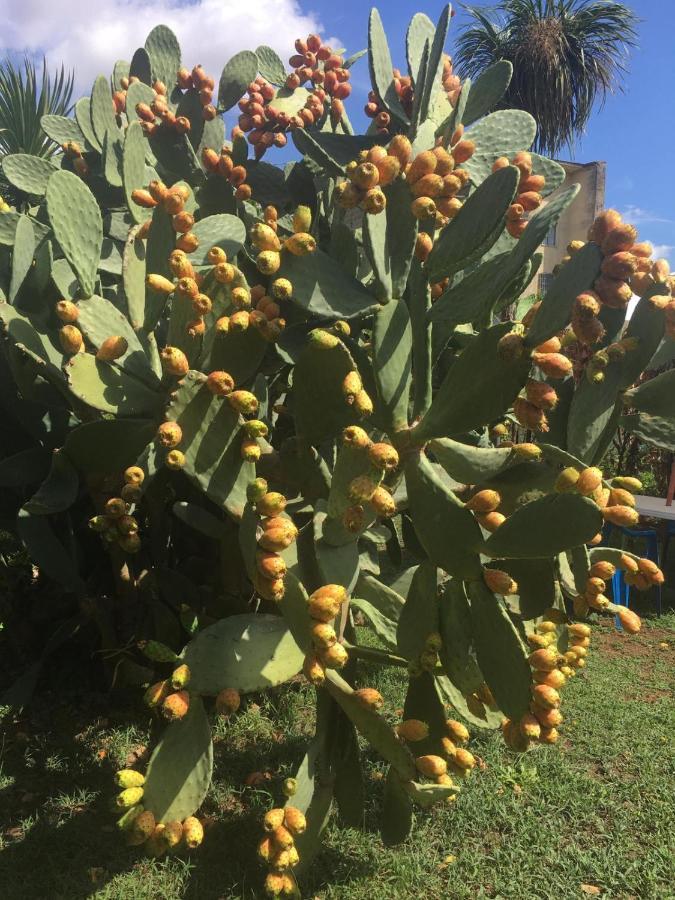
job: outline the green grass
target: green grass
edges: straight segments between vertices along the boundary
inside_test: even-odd
[[[588,886],[599,888],[604,898],[675,898],[675,616],[671,615],[632,638],[614,633],[609,622],[597,630],[588,668],[565,688],[563,702],[566,721],[562,745],[519,756],[508,751],[496,734],[477,734],[471,745],[486,765],[466,782],[458,802],[419,815],[413,836],[400,848],[384,848],[377,831],[384,765],[369,753],[365,759],[368,801],[363,832],[344,828],[334,819],[325,834],[324,848],[303,882],[303,897],[347,900],[390,900],[394,898],[556,898],[588,897]],[[3,896],[18,900],[95,898],[99,900],[207,900],[260,897],[261,871],[254,858],[261,812],[280,797],[279,784],[298,763],[313,723],[312,691],[294,684],[267,697],[252,698],[232,722],[215,724],[216,776],[204,809],[209,825],[203,847],[187,859],[148,860],[121,845],[108,805],[113,791],[111,772],[140,755],[149,739],[147,718],[135,708],[111,708],[108,697],[85,694],[41,700],[24,719],[8,725],[0,750],[0,882]],[[400,674],[363,668],[364,681],[385,693],[391,716],[403,700]],[[260,784],[245,786],[246,775],[261,772]]]

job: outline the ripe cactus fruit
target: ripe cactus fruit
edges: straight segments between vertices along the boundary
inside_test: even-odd
[[[484,568],[483,573],[483,578],[488,588],[495,593],[505,595],[516,594],[518,590],[518,586],[508,573],[497,569]]]
[[[314,252],[316,249],[316,242],[314,238],[311,234],[299,232],[292,235],[285,241],[284,246],[289,252],[296,256],[304,256]]]
[[[556,390],[546,383],[529,379],[525,388],[526,399],[531,403],[541,409],[546,410],[554,409],[558,401]]]
[[[190,703],[190,697],[187,691],[181,690],[170,694],[164,699],[161,709],[163,715],[167,720],[172,721],[180,720],[187,714]]]
[[[161,350],[160,356],[162,369],[165,374],[179,377],[186,374],[189,369],[189,362],[183,351],[176,347],[167,346]]]
[[[360,449],[369,449],[371,440],[366,432],[358,426],[352,425],[344,429],[342,439],[344,445]]]
[[[338,669],[343,668],[348,660],[348,653],[341,643],[336,643],[320,652],[320,660],[325,668]]]
[[[378,486],[373,493],[369,500],[377,515],[383,518],[389,518],[396,513],[396,502],[388,490],[382,486]]]
[[[558,659],[558,654],[550,649],[540,649],[535,651],[530,655],[528,660],[532,668],[539,671],[549,672],[553,670],[557,667]]]
[[[449,736],[457,744],[464,744],[468,742],[470,737],[468,729],[460,722],[456,720],[450,719],[446,721],[445,726]]]
[[[259,514],[265,516],[277,516],[283,513],[287,502],[285,497],[280,492],[268,492],[256,502],[256,509]]]
[[[294,842],[293,836],[289,830],[282,824],[280,824],[271,831],[272,842],[276,849],[283,850],[288,849],[293,846]],[[281,809],[283,823],[285,815],[285,810]]]
[[[171,691],[171,686],[169,680],[162,680],[150,686],[146,691],[144,695],[144,701],[147,706],[151,708],[154,708],[160,705],[165,699]]]
[[[484,489],[473,495],[466,503],[466,507],[472,511],[479,514],[485,514],[495,511],[501,503],[501,497],[497,491],[490,489]]]
[[[80,330],[75,325],[69,324],[65,324],[59,331],[59,342],[64,353],[73,355],[79,352],[83,347],[83,336]]]
[[[241,697],[238,691],[233,688],[225,688],[219,692],[216,698],[215,705],[217,714],[222,715],[230,715],[234,713],[239,709],[241,702]]]
[[[180,427],[178,423],[169,421],[161,423],[156,434],[156,440],[161,446],[167,449],[172,449],[178,446],[182,440],[183,435]]]
[[[399,456],[397,451],[392,445],[385,443],[372,443],[369,448],[369,458],[373,466],[383,471],[391,471],[397,468],[399,461]]]
[[[325,680],[325,667],[315,654],[311,653],[306,655],[303,664],[303,673],[309,682],[316,686],[320,686]]]
[[[311,629],[311,635],[314,646],[320,649],[325,649],[336,643],[337,636],[336,632],[330,624],[322,622],[316,622]]]
[[[143,842],[149,838],[153,833],[157,824],[153,813],[149,810],[143,810],[133,821],[131,825],[131,831],[133,835]]]
[[[143,796],[144,790],[142,786],[127,787],[118,794],[115,801],[118,808],[125,809],[134,806],[139,803]]]
[[[580,473],[575,485],[575,490],[582,495],[587,496],[593,493],[596,489],[602,485],[602,471],[596,467],[587,467]]]
[[[169,469],[177,471],[185,467],[186,460],[185,454],[182,451],[175,449],[171,449],[168,453],[165,459],[165,464]]]
[[[202,824],[195,816],[189,816],[182,822],[182,835],[186,846],[190,849],[195,849],[203,842],[204,832]]]
[[[231,407],[237,412],[243,415],[253,415],[258,412],[259,402],[255,395],[248,391],[244,390],[236,390],[227,395],[227,400]]]
[[[145,781],[145,776],[141,773],[132,769],[125,769],[115,773],[115,783],[119,788],[124,789],[143,786]]]
[[[415,758],[415,764],[418,770],[424,777],[435,778],[447,774],[447,763],[442,757],[435,755],[426,755]]]
[[[358,699],[361,704],[367,708],[379,711],[384,705],[384,699],[378,691],[372,688],[363,688],[355,691],[354,696]]]
[[[541,725],[537,718],[531,713],[525,713],[521,718],[518,724],[518,726],[523,736],[531,740],[538,740],[541,733]]]
[[[118,518],[122,516],[126,513],[126,504],[122,498],[113,497],[108,500],[105,505],[105,511],[106,515],[112,518]]]
[[[552,707],[545,707],[535,702],[532,709],[533,713],[543,728],[553,728],[558,726],[563,722],[563,718],[558,708]]]
[[[602,513],[604,520],[620,527],[631,527],[636,525],[639,521],[639,515],[636,510],[627,506],[618,505],[614,506],[608,506],[603,509]]]
[[[490,532],[494,532],[502,525],[506,518],[503,514],[495,511],[485,514],[476,514],[476,517],[481,527]]]
[[[566,676],[560,669],[556,668],[550,671],[534,671],[533,676],[536,683],[547,685],[557,690],[559,690],[566,682]]]
[[[69,300],[63,300],[57,301],[56,308],[56,314],[60,321],[69,324],[76,322],[79,316],[79,309],[76,304]]]
[[[618,617],[624,630],[630,634],[635,634],[639,632],[641,628],[641,618],[632,610],[623,606],[619,606],[616,611]]]
[[[268,896],[273,897],[279,897],[284,891],[286,882],[283,874],[276,872],[269,872],[266,877],[265,882],[265,891]]]
[[[352,480],[349,486],[348,494],[351,501],[356,504],[361,504],[370,500],[378,486],[377,482],[367,475],[361,475]]]
[[[559,493],[565,493],[574,490],[579,478],[580,473],[575,467],[567,467],[561,471],[557,478],[554,486],[554,490]]]
[[[545,709],[552,709],[557,708],[560,704],[560,696],[556,690],[547,685],[537,684],[533,687],[532,692],[535,704]]]
[[[179,691],[186,687],[190,680],[190,668],[185,664],[181,664],[172,672],[171,679],[171,683],[174,690]]]
[[[410,742],[415,742],[426,739],[429,734],[429,728],[428,724],[420,720],[414,719],[409,719],[400,723],[396,726],[396,730],[399,736],[403,739]]]
[[[308,606],[308,610],[311,617],[321,622],[329,622],[333,620],[339,611],[341,606],[348,598],[346,590],[340,585],[330,584],[320,588],[309,597]]]
[[[96,354],[96,359],[100,361],[110,362],[120,358],[128,351],[128,342],[123,336],[113,336],[106,339],[100,346]]]
[[[226,396],[233,391],[235,384],[234,380],[229,373],[222,371],[216,371],[210,373],[206,381],[207,389],[215,396]]]
[[[285,809],[283,822],[285,826],[292,835],[298,835],[303,833],[306,829],[306,824],[307,826],[305,815],[297,808],[290,806],[286,806]]]
[[[131,466],[124,470],[123,476],[125,483],[129,485],[140,486],[143,482],[145,478],[145,472],[140,466]]]
[[[355,369],[345,375],[341,387],[343,395],[349,402],[353,402],[356,396],[363,388],[362,380],[359,374]]]
[[[548,377],[556,379],[563,378],[572,371],[572,361],[567,357],[562,354],[555,352],[537,352],[535,351],[532,356],[533,362]]]

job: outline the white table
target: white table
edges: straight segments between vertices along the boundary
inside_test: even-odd
[[[666,499],[662,497],[657,497],[645,495],[635,495],[635,507],[638,513],[643,516],[649,516],[655,518],[670,520],[675,520],[675,499],[670,507],[666,505]]]

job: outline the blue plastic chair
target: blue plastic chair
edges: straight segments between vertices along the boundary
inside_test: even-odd
[[[659,558],[658,538],[655,529],[649,528],[636,528],[620,527],[620,531],[626,536],[632,539],[641,539],[645,541],[646,547],[645,557],[660,565]],[[612,578],[612,587],[614,602],[618,605],[629,607],[630,587],[625,580],[623,571],[618,568]],[[657,614],[662,615],[662,587],[660,583],[657,587]],[[621,630],[621,624],[617,615],[615,621],[617,629]],[[670,526],[664,548],[664,555],[667,548],[668,538],[671,532]],[[675,534],[675,527],[671,531]]]

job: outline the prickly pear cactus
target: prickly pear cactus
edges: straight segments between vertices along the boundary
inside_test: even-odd
[[[446,6],[437,25],[418,13],[406,33],[407,75],[396,69],[378,10],[370,14],[367,50],[347,58],[314,35],[298,40],[287,65],[268,47],[242,51],[225,64],[219,83],[199,66],[185,68],[176,36],[163,25],[154,29],[143,48],[77,103],[75,118],[44,117],[45,134],[63,145],[57,166],[24,155],[4,158],[4,176],[39,205],[0,211],[3,353],[8,411],[27,448],[1,464],[8,472],[29,466],[17,529],[37,565],[88,608],[90,592],[104,570],[129,609],[112,639],[140,653],[114,671],[146,684],[145,702],[168,723],[145,773],[118,773],[120,826],[128,842],[155,854],[198,847],[204,831],[196,815],[212,776],[209,714],[235,716],[243,695],[275,687],[300,674],[317,688],[316,734],[282,805],[267,812],[260,849],[269,894],[297,895],[297,878],[316,850],[333,804],[349,822],[362,822],[358,733],[388,764],[381,833],[388,844],[407,838],[415,807],[458,801],[476,764],[468,728],[499,729],[514,752],[558,741],[564,684],[586,663],[590,645],[589,612],[618,614],[627,632],[639,631],[639,617],[606,597],[607,583],[618,567],[629,584],[644,591],[664,578],[652,562],[601,545],[603,528],[636,524],[634,479],[605,477],[600,464],[619,423],[665,446],[673,445],[672,372],[633,388],[654,355],[667,353],[675,334],[674,279],[631,225],[610,209],[571,245],[545,296],[531,303],[520,297],[540,263],[539,245],[576,195],[558,164],[529,152],[536,123],[523,111],[493,111],[512,77],[506,62],[489,68],[474,84],[460,82],[444,49],[451,16]],[[403,716],[393,728],[382,714],[388,699],[361,682],[360,661],[395,667],[409,681]],[[354,135],[346,113],[351,67],[365,54],[373,86],[365,111],[373,122],[366,135]],[[402,534],[407,570],[391,585],[379,570],[383,541],[400,561]],[[283,169],[266,161],[291,138],[299,157]],[[377,636],[378,647],[358,645],[357,615]],[[227,141],[222,114],[238,103],[241,116]],[[625,307],[634,292],[641,298],[628,324]]]

